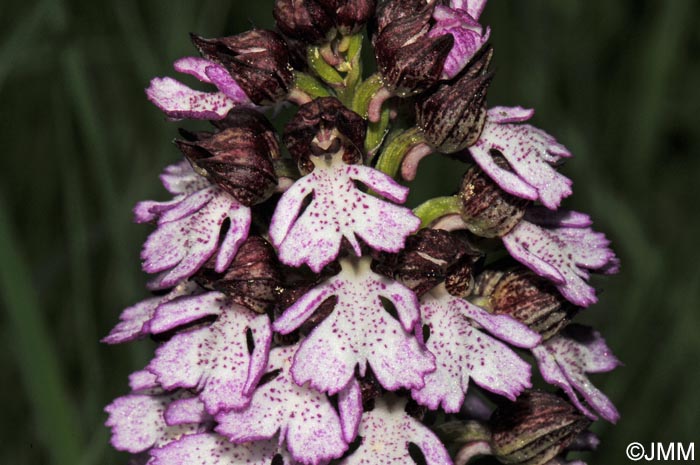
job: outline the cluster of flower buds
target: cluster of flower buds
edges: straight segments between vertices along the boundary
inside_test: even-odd
[[[592,230],[589,215],[559,208],[572,183],[555,168],[570,153],[549,134],[525,123],[533,112],[519,107],[486,107],[494,49],[487,43],[491,30],[478,22],[486,0],[276,0],[273,13],[279,31],[256,29],[234,36],[209,39],[191,36],[200,56],[177,59],[175,69],[217,88],[213,91],[194,90],[169,77],[153,79],[145,93],[170,120],[209,120],[212,131],[181,130],[175,144],[185,158],[165,168],[160,180],[172,199],[140,202],[134,210],[136,221],[155,225],[142,250],[143,270],[154,276],[147,285],[155,296],[126,309],[105,342],[113,344],[149,337],[158,343],[153,360],[130,377],[131,392],[107,406],[114,448],[134,454],[134,463],[154,465],[286,465],[424,463],[431,465],[467,464],[476,455],[491,454],[504,464],[563,465],[569,450],[594,447],[598,440],[585,430],[598,416],[615,423],[619,415],[608,398],[589,381],[587,373],[611,371],[618,363],[598,332],[570,322],[578,311],[597,301],[589,272],[615,273],[619,263],[603,235]],[[454,156],[465,162],[462,184],[411,209],[403,205],[410,189],[397,181],[414,179],[422,158],[435,152]],[[530,364],[520,356],[530,350],[545,381],[558,392],[533,391]],[[365,77],[360,56],[366,34],[374,48],[379,71]],[[280,104],[299,107],[288,121],[281,120]]]

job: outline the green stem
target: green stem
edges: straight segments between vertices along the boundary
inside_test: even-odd
[[[330,90],[324,86],[325,85],[312,76],[308,74],[298,71],[294,71],[295,81],[295,86],[300,90],[307,94],[314,99],[320,97],[327,97],[332,95]]]
[[[397,174],[402,161],[407,152],[414,146],[424,141],[424,137],[418,128],[413,127],[400,134],[389,142],[382,152],[377,161],[376,168],[377,169],[393,177]]]
[[[451,214],[459,214],[461,211],[461,203],[459,197],[455,196],[447,196],[430,199],[417,207],[412,212],[421,219],[421,228],[425,228],[439,218]]]
[[[377,150],[383,141],[388,130],[390,112],[389,108],[383,108],[379,122],[369,122],[365,142],[365,151],[370,154],[370,158]]]
[[[322,80],[332,86],[342,86],[344,83],[344,79],[335,68],[327,63],[322,56],[318,46],[310,46],[307,50],[307,60],[310,67]]]
[[[368,118],[368,111],[370,102],[375,93],[384,86],[381,76],[377,73],[370,76],[357,87],[352,103],[351,109],[365,118]]]

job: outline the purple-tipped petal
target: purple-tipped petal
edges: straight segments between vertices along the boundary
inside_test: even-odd
[[[139,370],[129,375],[129,386],[132,391],[135,392],[141,393],[141,391],[150,391],[156,389],[160,387],[157,382],[156,376],[146,370]]]
[[[120,322],[110,331],[109,335],[102,339],[102,342],[109,344],[114,344],[126,342],[142,337],[148,334],[147,325],[152,318],[156,308],[162,301],[162,297],[156,297],[147,299],[125,309],[120,316]]]
[[[325,395],[307,387],[297,385],[291,378],[290,367],[295,352],[298,346],[289,346],[272,349],[270,355],[267,372],[279,371],[275,378],[257,388],[248,407],[239,411],[223,412],[216,416],[218,424],[215,430],[237,444],[271,438],[279,431],[281,443],[286,440],[287,448],[295,460],[307,464],[319,464],[341,456],[347,449],[347,443],[344,441],[340,418]]]
[[[173,68],[178,72],[190,75],[205,83],[212,84],[212,80],[207,75],[206,70],[208,67],[215,66],[220,67],[220,66],[206,59],[199,57],[184,57],[177,60],[173,64]]]
[[[153,457],[147,464],[152,465],[270,465],[276,455],[280,454],[282,458],[280,465],[293,465],[292,461],[288,455],[280,451],[276,441],[262,441],[245,444],[232,444],[222,436],[211,433],[201,433],[184,437],[161,448],[152,450],[149,454]]]
[[[509,233],[503,237],[503,241],[511,256],[540,275],[553,281],[558,289],[567,300],[581,307],[585,307],[597,301],[595,291],[587,282],[589,275],[588,270],[604,270],[612,263],[614,267],[617,262],[614,253],[609,247],[609,242],[602,233],[594,232],[590,227],[564,227],[544,228],[527,221],[522,221]]]
[[[226,301],[226,296],[220,293],[214,292],[208,292],[201,295],[179,298],[163,304],[156,309],[155,314],[149,325],[150,332],[156,334],[170,331],[180,326],[183,326],[206,317],[220,315],[229,305]]]
[[[451,8],[446,6],[437,5],[432,16],[435,22],[428,35],[430,37],[438,37],[450,33],[454,39],[454,44],[445,61],[441,79],[446,80],[451,79],[458,75],[470,61],[481,47],[488,41],[490,34],[489,27],[484,31],[483,27],[465,10]]]
[[[197,397],[192,397],[175,400],[168,405],[164,413],[164,419],[167,425],[172,426],[190,424],[200,424],[212,420],[211,416],[208,415],[201,400]]]
[[[526,348],[532,348],[541,342],[541,336],[537,333],[508,315],[496,315],[489,313],[481,308],[462,299],[456,299],[462,314],[466,317],[474,321],[493,335],[504,341],[517,347]]]
[[[167,77],[153,79],[146,91],[148,99],[171,119],[200,119],[217,120],[222,119],[238,104],[222,92],[205,92],[194,90],[174,79]]]
[[[217,64],[212,64],[205,69],[206,77],[223,93],[232,100],[240,105],[252,106],[252,103],[243,90],[224,67]]]
[[[251,221],[250,209],[240,204],[228,194],[216,186],[189,179],[187,172],[181,172],[176,175],[167,172],[171,167],[167,167],[165,173],[169,176],[166,187],[176,191],[184,191],[172,202],[143,202],[136,207],[137,219],[158,220],[158,227],[148,238],[142,250],[143,268],[147,273],[161,273],[148,284],[151,289],[160,289],[170,287],[191,276],[213,255],[218,252],[216,259],[216,269],[222,271],[228,267],[238,248],[247,236]],[[227,219],[229,224],[227,233],[220,246],[218,240]],[[183,171],[185,167],[177,167]]]
[[[270,228],[270,238],[278,248],[280,261],[291,266],[306,264],[316,273],[337,257],[343,236],[353,245],[358,256],[360,251],[356,236],[360,237],[372,248],[383,251],[396,252],[404,246],[405,238],[419,227],[420,221],[410,210],[378,199],[357,189],[353,180],[357,180],[392,200],[400,202],[406,198],[407,189],[400,186],[386,176],[368,167],[344,164],[340,158],[336,157],[328,164],[319,162],[312,172],[298,181],[284,193],[275,211]],[[299,212],[304,199],[312,193],[314,198],[300,217]]]
[[[338,407],[344,439],[347,443],[351,443],[356,437],[358,432],[363,411],[361,388],[357,380],[352,379],[344,389],[339,392],[338,397]]]
[[[187,282],[183,282],[174,288],[171,292],[164,296],[147,299],[134,305],[124,310],[120,316],[120,321],[112,330],[108,336],[102,339],[102,342],[113,344],[126,342],[140,338],[150,333],[150,323],[157,311],[158,307],[182,296],[190,295],[197,291],[198,287],[195,283]]]
[[[478,20],[486,5],[487,0],[450,0],[450,7],[457,10],[464,10],[474,19]]]
[[[521,107],[515,107],[498,106],[488,109],[488,120],[494,123],[503,124],[524,122],[532,118],[535,112],[534,109],[529,109]]]
[[[167,191],[173,195],[184,194],[190,194],[210,186],[210,182],[205,178],[197,174],[192,168],[190,163],[185,159],[180,162],[170,165],[165,168],[160,176],[160,180]]]
[[[178,81],[169,77],[153,79],[146,91],[149,100],[153,103],[171,119],[207,119],[216,120],[223,119],[232,108],[239,106],[248,106],[252,105],[249,98],[225,68],[219,64],[199,57],[184,57],[173,63],[176,71],[194,76],[199,80],[208,84],[214,84],[220,92],[203,92],[192,89]]]
[[[442,288],[437,288],[424,296],[421,308],[424,323],[430,328],[430,336],[425,346],[436,356],[436,371],[425,376],[423,388],[412,390],[412,397],[419,403],[435,410],[441,405],[447,413],[457,413],[463,404],[470,379],[483,388],[513,400],[526,388],[531,386],[530,377],[530,366],[522,360],[507,346],[474,327],[469,318],[485,324],[488,331],[523,345],[531,345],[539,340],[539,336],[520,323],[508,317],[496,317],[464,300],[450,295]]]
[[[111,443],[118,450],[134,453],[139,453],[166,443],[180,436],[196,432],[198,425],[182,425],[169,427],[165,422],[164,412],[170,402],[176,398],[175,396],[155,396],[135,394],[117,398],[104,409],[110,415],[105,425],[112,429]]]
[[[222,410],[237,409],[245,407],[250,401],[250,388],[261,378],[265,364],[259,361],[266,358],[271,342],[271,327],[267,316],[256,314],[238,305],[222,303],[218,320],[209,326],[178,334],[157,349],[156,356],[146,369],[157,375],[159,383],[166,389],[181,388],[196,388],[209,413],[213,415]],[[247,330],[252,331],[255,347],[252,354],[248,353]]]
[[[364,413],[359,433],[362,438],[362,442],[357,450],[349,456],[341,461],[339,465],[380,465],[413,463],[409,450],[409,442],[417,445],[423,453],[427,465],[452,465],[452,461],[444,446],[433,432],[421,423],[404,412],[404,402],[398,402],[394,405],[390,406],[383,400],[377,398],[374,410]]]
[[[572,193],[570,180],[558,172],[551,164],[558,162],[560,158],[570,156],[569,152],[551,136],[542,130],[526,124],[518,124],[504,123],[499,121],[521,121],[523,116],[527,115],[527,110],[519,108],[508,110],[499,106],[496,112],[491,111],[478,141],[470,149],[473,158],[486,173],[504,190],[513,195],[533,200],[538,200],[549,209],[555,210],[564,198]],[[493,151],[500,153],[509,163],[511,170],[498,166],[493,159]],[[490,120],[492,113],[497,115],[497,121]]]
[[[597,373],[610,371],[617,367],[620,363],[608,347],[600,334],[590,328],[578,325],[571,325],[566,332],[547,341],[533,350],[543,377],[548,383],[556,385],[565,391],[571,400],[581,411],[592,419],[596,419],[596,415],[591,412],[579,399],[575,391],[581,394],[589,406],[603,418],[613,423],[619,419],[619,414],[610,400],[590,382],[585,373]]]
[[[357,365],[363,377],[368,361],[377,379],[386,389],[411,388],[423,386],[423,375],[434,370],[433,356],[424,349],[411,332],[419,318],[418,303],[414,294],[402,285],[372,272],[369,268],[369,259],[365,258],[355,263],[341,260],[342,272],[328,280],[312,291],[309,298],[303,297],[288,309],[275,322],[274,327],[277,331],[288,332],[296,328],[329,296],[335,296],[337,301],[333,312],[316,327],[302,343],[295,357],[292,373],[296,382],[302,385],[310,380],[311,386],[323,392],[336,393],[343,389],[353,377]],[[384,297],[394,303],[400,322],[391,317],[385,310],[380,297]]]

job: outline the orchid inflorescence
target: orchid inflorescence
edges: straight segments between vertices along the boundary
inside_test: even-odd
[[[549,134],[526,123],[534,112],[520,107],[486,107],[486,94],[492,80],[490,30],[478,22],[486,0],[276,0],[273,13],[278,31],[256,29],[233,36],[211,39],[191,36],[200,56],[177,59],[174,68],[216,89],[197,91],[170,77],[152,79],[146,95],[170,119],[210,120],[212,131],[181,131],[176,144],[186,159],[166,167],[160,178],[171,200],[139,202],[134,211],[136,221],[155,225],[142,250],[143,270],[154,276],[147,285],[155,296],[126,309],[105,342],[115,344],[150,336],[160,343],[151,362],[130,376],[131,392],[106,407],[114,447],[149,465],[322,464],[466,464],[479,455],[492,455],[505,464],[564,464],[568,450],[593,448],[598,440],[586,428],[599,417],[614,423],[619,415],[609,399],[588,380],[587,373],[610,371],[619,364],[598,332],[570,321],[577,311],[597,301],[588,273],[615,273],[620,265],[603,234],[593,231],[589,215],[560,208],[573,183],[556,169],[571,154]],[[415,178],[422,157],[439,152],[464,162],[465,174],[456,194],[427,200],[412,210],[403,205],[410,189],[404,185]],[[544,379],[557,393],[533,389],[528,350]],[[280,106],[298,106],[279,138],[269,118],[281,120]],[[378,72],[363,76],[361,48],[372,45]]]

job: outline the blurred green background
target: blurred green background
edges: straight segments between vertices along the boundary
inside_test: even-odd
[[[1,397],[3,400],[0,463],[78,465],[126,463],[127,456],[110,450],[102,406],[127,390],[126,374],[144,365],[153,348],[149,342],[108,348],[97,341],[117,322],[120,310],[147,295],[137,253],[150,228],[131,224],[131,208],[139,199],[166,197],[156,178],[161,168],[179,157],[171,142],[177,129],[146,101],[142,90],[153,76],[173,75],[171,61],[193,52],[187,32],[216,36],[243,31],[252,25],[271,26],[271,1],[212,0],[4,1],[0,3],[0,138],[4,143],[0,193]],[[536,107],[534,124],[557,136],[576,155],[563,169],[575,182],[575,195],[566,205],[592,213],[597,229],[607,232],[624,263],[620,276],[594,280],[601,289],[601,302],[583,313],[582,319],[597,325],[625,366],[613,373],[593,377],[622,411],[618,426],[596,425],[604,441],[588,464],[627,464],[623,449],[630,441],[700,441],[700,272],[697,249],[700,158],[698,125],[700,72],[700,3],[693,0],[654,1],[500,0],[487,6],[483,22],[492,26],[496,74],[488,103]],[[416,190],[421,196],[443,194],[457,184],[460,172],[437,157],[425,164]]]

